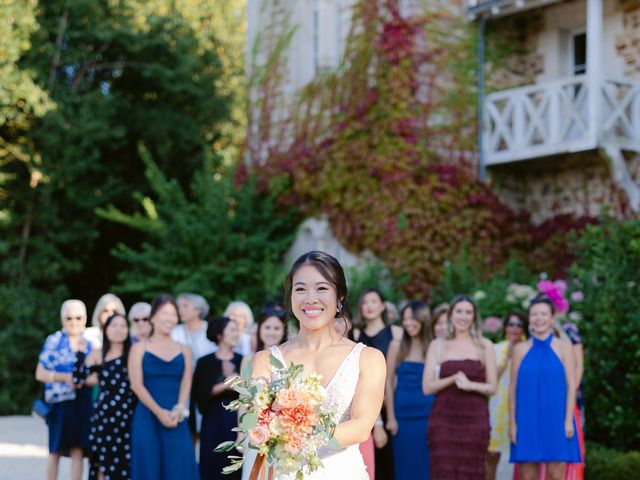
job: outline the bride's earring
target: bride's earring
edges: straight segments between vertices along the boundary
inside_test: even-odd
[[[338,302],[337,307],[337,312],[339,313],[343,312],[342,311],[343,306],[341,302]]]

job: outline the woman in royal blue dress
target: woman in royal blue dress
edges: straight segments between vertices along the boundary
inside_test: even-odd
[[[429,451],[426,439],[427,435],[428,421],[435,395],[425,395],[422,390],[422,381],[424,369],[424,361],[431,338],[430,312],[428,306],[420,301],[411,301],[401,310],[401,321],[404,335],[400,341],[395,340],[391,342],[387,356],[387,375],[385,401],[387,414],[386,427],[393,437],[393,448],[394,466],[396,478],[404,480],[429,480]]]
[[[187,422],[183,421],[188,413],[187,403],[191,387],[192,375],[190,348],[173,341],[170,336],[172,329],[178,324],[178,308],[173,298],[168,295],[161,295],[153,299],[150,316],[153,332],[148,340],[141,341],[132,346],[129,357],[128,366],[131,388],[139,400],[134,412],[132,428],[132,460],[131,467],[133,480],[198,480],[199,476],[193,444]]]
[[[519,344],[514,348],[510,388],[510,417],[511,463],[518,463],[520,480],[537,480],[539,463],[546,463],[547,478],[551,480],[564,480],[566,463],[579,463],[581,459],[573,415],[576,391],[573,353],[571,344],[554,336],[552,327],[555,310],[553,303],[546,297],[538,297],[531,302],[528,312],[531,338]]]

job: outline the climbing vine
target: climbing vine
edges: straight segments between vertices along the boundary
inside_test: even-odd
[[[356,3],[351,16],[351,27],[340,68],[335,71],[321,73],[294,98],[278,131],[286,131],[288,135],[265,135],[260,149],[252,145],[251,152],[262,152],[253,165],[263,180],[263,188],[277,190],[281,204],[296,205],[307,215],[326,214],[339,241],[354,252],[369,250],[383,260],[395,277],[408,279],[403,287],[407,296],[429,297],[430,289],[437,283],[446,261],[455,259],[466,245],[472,263],[482,271],[489,272],[500,266],[514,253],[524,253],[531,244],[531,228],[527,218],[519,216],[502,204],[488,186],[475,179],[475,85],[474,32],[458,12],[448,7],[426,7],[415,15],[402,15],[398,0],[364,0]],[[261,111],[261,118],[284,117],[281,110]],[[275,72],[281,72],[286,59],[271,62]]]

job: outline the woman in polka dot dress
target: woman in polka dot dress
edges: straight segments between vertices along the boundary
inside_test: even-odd
[[[74,381],[88,385],[99,383],[100,392],[94,407],[94,412],[91,418],[90,443],[90,480],[127,480],[131,478],[130,463],[131,459],[130,448],[130,433],[135,397],[130,388],[127,369],[127,359],[131,343],[127,319],[122,315],[116,313],[108,318],[104,325],[104,342],[102,350],[95,350],[87,357],[79,356],[74,371]]]

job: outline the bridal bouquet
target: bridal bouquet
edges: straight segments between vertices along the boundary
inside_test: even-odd
[[[304,479],[304,471],[313,472],[322,465],[317,452],[320,447],[340,448],[333,435],[336,425],[335,414],[322,407],[327,394],[321,383],[321,376],[315,373],[303,378],[303,365],[292,364],[288,368],[274,356],[270,355],[270,362],[273,368],[271,382],[264,378],[251,379],[251,366],[242,371],[240,376],[232,377],[226,381],[240,396],[224,408],[234,411],[242,409],[245,413],[240,416],[239,426],[233,430],[239,432],[238,440],[223,442],[214,450],[218,452],[226,452],[243,446],[248,439],[248,447],[258,451],[258,456],[250,477],[255,479],[264,462],[275,469],[277,474],[288,474],[296,472],[296,480]],[[223,473],[230,473],[242,467],[243,457],[229,456],[232,464],[224,468]]]

